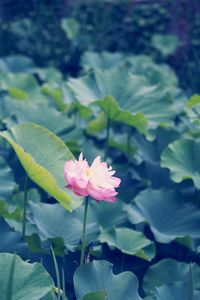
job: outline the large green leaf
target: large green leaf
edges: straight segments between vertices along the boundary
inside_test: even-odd
[[[173,191],[169,190],[157,190],[147,189],[139,194],[134,200],[131,204],[127,205],[126,210],[129,216],[129,220],[134,224],[145,222],[147,222],[155,236],[156,240],[162,243],[167,243],[179,237],[189,236],[193,238],[199,238],[200,236],[199,225],[200,227],[200,212],[195,205],[189,203],[185,203],[179,194]]]
[[[12,127],[18,124],[26,122],[32,122],[45,127],[54,133],[62,137],[74,128],[74,122],[66,116],[60,112],[58,112],[55,108],[51,107],[46,103],[42,103],[39,105],[35,103],[30,103],[15,100],[5,99],[3,107],[4,111],[4,116],[3,123],[5,123],[8,128]]]
[[[53,289],[54,285],[53,281],[42,265],[38,263],[31,264],[23,261],[20,257],[12,254],[6,253],[0,253],[0,268],[1,272],[0,277],[0,292],[2,300],[7,300],[6,295],[12,263],[15,256],[13,272],[14,270],[12,286],[12,290],[10,290],[10,295],[13,300],[25,300],[29,299],[33,300],[37,300],[41,299]],[[50,299],[54,300],[53,295]]]
[[[107,292],[108,295],[106,299],[109,300],[120,300],[124,299],[129,300],[141,300],[138,294],[138,282],[137,278],[133,273],[129,272],[124,272],[117,275],[114,275],[112,271],[112,264],[107,261],[93,261],[93,262],[85,264],[81,266],[75,271],[74,278],[74,283],[76,298],[78,300],[82,300],[83,297],[90,292],[103,291]]]
[[[180,182],[186,179],[192,179],[196,188],[200,189],[200,141],[196,141],[192,139],[183,139],[176,141],[169,145],[163,152],[161,158],[161,167],[169,168],[172,179],[176,182]]]
[[[30,205],[31,206],[30,210],[32,214],[31,221],[37,228],[38,232],[37,232],[41,239],[41,240],[61,238],[65,247],[71,251],[75,251],[82,237],[82,229],[84,208],[81,207],[71,213],[68,212],[62,207],[58,204],[53,204],[36,203],[38,204],[32,202]],[[94,241],[99,233],[99,226],[97,222],[95,217],[89,207],[87,222],[87,236],[86,238],[88,243]]]
[[[50,204],[30,202],[30,210],[31,216],[30,221],[37,229],[36,233],[39,235],[41,240],[61,238],[65,247],[71,251],[75,251],[82,237],[82,230],[84,207],[81,206],[71,213],[68,212],[58,204]],[[108,203],[97,203],[92,200],[89,204],[87,222],[86,239],[88,244],[89,243],[96,241],[100,231],[100,227],[106,229],[121,225],[127,221],[126,213],[122,211],[122,204],[118,201],[111,205]],[[151,244],[144,249],[139,249],[140,244],[135,245],[134,251],[137,247],[137,252],[138,256],[147,256],[147,260],[151,254],[152,246]],[[149,244],[151,242],[143,237],[140,241]],[[111,214],[113,218],[109,218]],[[63,220],[61,225],[60,220]]]
[[[182,112],[184,108],[184,104],[186,97],[181,89],[179,88],[177,76],[176,76],[174,71],[166,64],[159,64],[155,63],[151,57],[144,55],[133,55],[129,56],[118,53],[114,53],[105,52],[101,53],[91,52],[85,52],[82,58],[82,65],[85,70],[91,69],[96,70],[94,69],[108,70],[117,66],[119,67],[126,66],[133,74],[145,77],[151,85],[158,85],[163,93],[164,91],[172,96],[173,102],[173,108],[177,113]]]
[[[175,115],[173,110],[171,97],[159,87],[150,85],[148,80],[143,76],[135,75],[131,74],[126,66],[121,66],[107,70],[101,70],[99,69],[79,79],[71,79],[68,84],[75,94],[79,102],[84,105],[87,105],[95,101],[104,99],[102,105],[100,100],[96,104],[109,107],[104,110],[107,114],[109,110],[109,117],[112,116],[117,122],[119,114],[119,122],[127,123],[127,119],[135,118],[134,123],[129,125],[134,126],[142,132],[144,132],[144,128],[147,124],[148,120],[148,128],[154,129],[161,124],[171,124]],[[112,99],[112,103],[104,103],[107,96],[113,96],[107,99]],[[140,123],[137,128],[137,122],[142,122],[142,127],[140,130]]]
[[[142,133],[145,134],[147,125],[147,120],[143,114],[139,113],[133,114],[128,111],[125,111],[119,108],[118,104],[114,98],[110,96],[108,96],[100,100],[94,102],[103,110],[106,115],[110,120],[120,122],[136,128]]]
[[[67,160],[74,159],[73,155],[62,141],[56,136],[45,128],[41,126],[31,123],[23,123],[7,131],[0,132],[0,136],[6,139],[11,145],[15,151],[21,163],[31,180],[32,180],[63,205],[66,209],[71,210],[80,204],[79,197],[73,196],[74,200],[72,200],[70,191],[65,190],[66,183],[64,179],[64,165]]]
[[[174,71],[166,64],[158,64],[153,61],[151,57],[143,55],[138,55],[136,56],[132,56],[128,57],[128,62],[131,64],[130,69],[133,74],[141,75],[148,79],[149,83],[154,85],[158,85],[160,89],[161,89],[163,93],[168,93],[172,96],[173,103],[171,107],[177,114],[182,113],[184,109],[184,103],[187,99],[187,98],[183,91],[179,87],[178,83],[178,79]]]
[[[134,74],[143,76],[147,78],[151,84],[155,85],[156,84],[162,85],[163,88],[170,87],[168,91],[173,93],[178,90],[178,80],[176,76],[174,71],[166,64],[156,64],[150,56],[142,55],[134,55],[128,56],[121,53],[117,53],[101,52],[102,53],[92,52],[88,51],[83,54],[81,61],[82,66],[86,70],[91,69],[95,70],[96,69],[106,70],[117,66],[124,65],[128,63],[130,71]]]
[[[147,295],[152,294],[153,294],[156,288],[161,286],[165,284],[176,282],[180,282],[182,281],[187,282],[189,279],[190,272],[192,273],[193,285],[195,290],[200,289],[200,284],[199,280],[200,274],[200,267],[196,264],[191,264],[191,265],[183,262],[179,262],[172,259],[164,259],[149,268],[146,273],[143,280],[143,288],[145,292]]]
[[[115,247],[122,251],[123,253],[136,256],[146,260],[151,260],[155,255],[155,250],[154,243],[149,240],[145,237],[143,233],[127,228],[123,227],[125,228],[118,228],[105,231],[106,230],[102,231],[98,238],[100,242],[105,243],[106,243],[110,246]]]
[[[123,204],[120,200],[117,201],[111,205],[107,202],[103,201],[99,203],[93,201],[90,205],[92,211],[95,215],[97,222],[102,228],[107,229],[113,228],[117,226],[121,226],[125,223],[127,222],[127,216],[126,212],[124,212],[123,208]]]
[[[190,291],[190,285],[186,282],[174,282],[176,283],[172,283],[164,284],[163,286],[156,288],[156,290],[153,296],[146,297],[145,300],[199,300],[200,298],[200,292],[198,291],[192,294]]]

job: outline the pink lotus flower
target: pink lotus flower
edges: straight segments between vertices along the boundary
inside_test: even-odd
[[[65,178],[68,183],[66,188],[73,190],[76,195],[82,196],[86,196],[90,195],[94,199],[98,201],[102,201],[115,202],[116,200],[115,196],[118,194],[115,190],[119,185],[121,181],[119,178],[113,176],[115,172],[110,166],[109,169],[106,162],[101,162],[100,156],[96,157],[91,166],[90,167],[85,159],[83,161],[83,154],[81,153],[78,160],[71,160],[66,162],[64,172]]]

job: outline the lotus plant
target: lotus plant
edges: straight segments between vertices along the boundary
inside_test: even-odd
[[[66,162],[64,170],[64,175],[67,182],[66,188],[70,189],[77,195],[81,196],[86,197],[84,214],[83,229],[82,243],[81,252],[81,257],[80,264],[82,264],[84,260],[85,245],[86,241],[85,239],[86,235],[86,223],[88,206],[89,196],[98,202],[103,201],[111,202],[115,202],[117,193],[116,188],[119,187],[121,180],[117,177],[113,176],[115,173],[111,166],[109,168],[106,162],[101,162],[100,156],[97,156],[90,166],[86,160],[87,159],[83,159],[83,154],[81,153],[78,160],[70,160]]]

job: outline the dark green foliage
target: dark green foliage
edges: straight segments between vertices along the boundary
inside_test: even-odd
[[[173,9],[177,12],[177,6],[171,1],[138,4],[134,1],[58,1],[20,1],[4,1],[0,4],[1,38],[6,41],[0,45],[0,163],[0,289],[10,300],[13,291],[15,299],[58,300],[123,300],[167,300],[171,299],[198,300],[200,291],[199,281],[200,267],[199,251],[200,239],[200,146],[200,107],[199,94],[188,97],[196,87],[199,79],[186,84],[188,73],[183,74],[179,67],[175,73],[168,63],[173,63],[182,47],[182,36],[176,33],[176,37],[168,35]],[[116,203],[89,201],[86,240],[85,259],[87,263],[79,267],[84,207],[81,199],[65,188],[64,171],[65,161],[78,156],[81,151],[89,163],[98,155],[108,162],[122,180]],[[195,14],[195,29],[190,27],[191,43],[198,52],[198,44],[195,40],[198,34],[198,18]],[[191,13],[195,6],[188,7],[187,1],[181,1],[180,14],[187,8]],[[24,282],[23,271],[30,279],[29,284]],[[189,15],[184,21],[188,24],[193,21]],[[47,269],[54,281],[56,287],[43,267]],[[27,174],[30,179],[26,189],[25,185]],[[26,214],[24,214],[24,202],[27,198]],[[17,298],[17,291],[24,293]],[[191,59],[189,69],[193,68]],[[30,283],[31,293],[27,291]],[[21,283],[24,288],[17,288]],[[36,261],[41,264],[32,265]]]
[[[57,67],[65,73],[69,71],[72,75],[76,75],[80,69],[80,56],[85,50],[119,52],[151,55],[159,61],[167,60],[176,71],[181,80],[181,84],[190,91],[195,92],[199,92],[199,44],[198,39],[200,10],[197,1],[175,1],[170,0],[162,1],[144,1],[144,2],[124,0],[118,1],[109,1],[105,0],[101,1],[63,0],[58,0],[51,2],[43,0],[41,1],[5,1],[1,2],[0,17],[1,24],[0,29],[0,56],[11,54],[24,54],[33,58],[37,65],[42,66],[49,64]],[[160,35],[164,37],[168,34],[175,34],[179,42],[178,53],[169,52],[170,56],[165,58],[153,42],[155,36]]]
[[[1,161],[2,179],[0,208],[2,235],[1,251],[16,252],[26,259],[31,257],[31,261],[42,260],[51,274],[60,284],[53,290],[55,295],[65,299],[63,280],[66,284],[66,293],[69,300],[74,299],[72,278],[75,271],[74,284],[75,292],[78,298],[116,299],[115,288],[108,287],[101,280],[104,276],[105,268],[110,268],[109,262],[100,262],[106,259],[114,264],[114,269],[119,275],[110,274],[111,286],[115,286],[116,278],[124,278],[117,294],[124,298],[124,279],[130,294],[125,297],[135,298],[164,299],[170,295],[170,288],[177,294],[182,288],[182,280],[176,280],[183,272],[182,267],[175,266],[177,277],[170,280],[166,275],[160,283],[157,273],[152,277],[149,267],[166,269],[166,262],[161,258],[171,258],[185,262],[183,266],[186,278],[190,261],[197,263],[192,268],[193,275],[184,287],[186,294],[198,296],[199,290],[195,280],[199,270],[198,264],[199,228],[199,168],[197,163],[200,152],[199,141],[193,138],[199,127],[197,120],[199,105],[198,94],[187,101],[183,90],[178,87],[178,79],[170,68],[163,64],[159,65],[146,56],[125,56],[121,54],[98,53],[86,52],[82,60],[83,69],[92,69],[89,75],[64,81],[58,70],[55,75],[47,69],[37,69],[31,61],[23,57],[11,57],[1,61],[0,68],[0,81],[2,89],[0,119],[2,128],[7,129],[0,135],[10,143],[27,173],[32,180],[28,185],[25,242],[22,237],[22,223],[25,173],[15,161],[7,159],[14,155],[6,140],[1,140]],[[90,163],[97,155],[106,156],[122,181],[118,200],[115,204],[90,202],[88,212],[86,257],[93,262],[76,270],[80,254],[80,243],[82,232],[83,208],[80,201],[66,190],[63,172],[65,160],[72,158],[82,151]],[[94,272],[93,267],[100,278],[100,284],[95,283],[83,291],[81,285],[85,286],[86,272]],[[68,212],[59,204],[55,204],[55,198],[67,209],[75,209],[72,213]],[[140,278],[139,292],[133,272]],[[146,119],[144,136],[141,125],[142,119]],[[57,257],[53,264],[51,253],[52,248]],[[112,66],[117,56],[119,66]],[[48,293],[45,299],[52,299],[53,295]],[[138,116],[133,122],[129,116]],[[152,93],[157,100],[153,101]],[[90,266],[91,270],[83,271]],[[142,279],[147,269],[147,275]],[[65,144],[72,150],[72,154]],[[165,79],[170,75],[170,80]]]

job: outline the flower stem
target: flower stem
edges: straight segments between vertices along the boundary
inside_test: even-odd
[[[23,237],[25,237],[26,231],[26,220],[27,204],[27,196],[28,188],[28,184],[29,178],[28,180],[28,175],[26,175],[24,187],[24,201],[23,214],[22,229],[22,233]]]
[[[108,117],[107,123],[106,134],[106,142],[105,149],[104,160],[106,160],[108,155],[109,147],[110,130],[111,122],[110,118]]]
[[[87,213],[88,209],[89,197],[86,197],[85,201],[84,214],[83,225],[82,238],[81,253],[80,264],[81,266],[84,262],[85,249],[86,243],[86,229]]]

